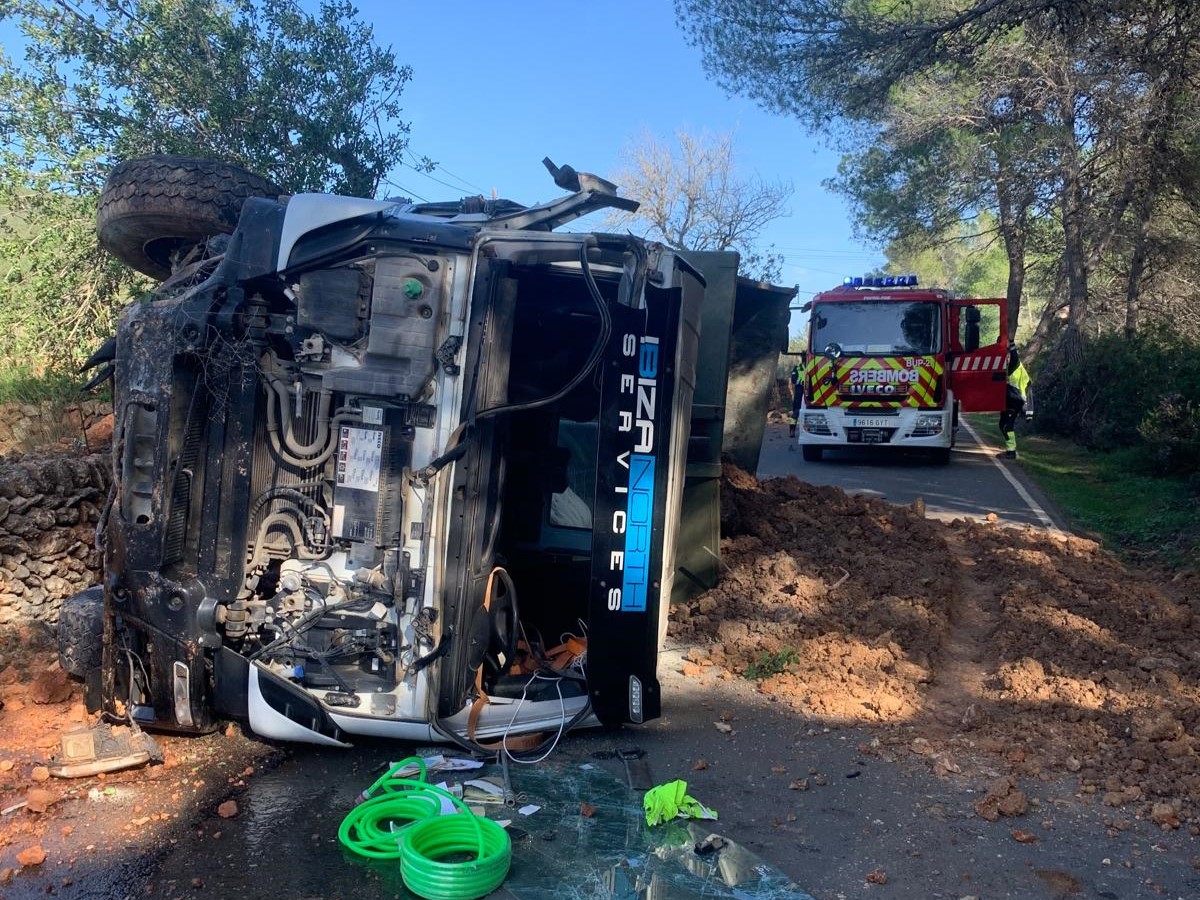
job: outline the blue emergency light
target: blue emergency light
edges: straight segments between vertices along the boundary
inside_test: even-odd
[[[914,274],[907,275],[869,276],[847,276],[843,278],[842,285],[852,287],[901,287],[905,286],[914,287],[919,284],[918,276]]]

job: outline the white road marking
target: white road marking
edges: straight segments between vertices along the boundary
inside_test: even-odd
[[[1002,458],[999,454],[993,454],[991,458],[992,463],[996,466],[1045,528],[1058,534],[1063,534],[1051,518],[1039,504],[1033,498],[1028,491],[1003,463]],[[978,446],[985,448],[987,447],[965,418],[960,418],[960,424],[966,429]]]

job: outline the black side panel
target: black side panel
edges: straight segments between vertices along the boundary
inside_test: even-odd
[[[214,706],[218,715],[243,720],[248,716],[248,695],[249,663],[245,657],[227,647],[221,647],[214,655],[213,665],[214,689]]]
[[[315,699],[300,688],[260,667],[258,672],[260,693],[268,705],[285,717],[305,727],[336,740],[343,739],[340,730]]]
[[[592,552],[592,576],[589,591],[589,647],[587,675],[594,712],[605,724],[645,721],[659,716],[661,707],[657,677],[657,627],[660,605],[666,601],[662,589],[674,389],[676,348],[682,290],[646,288],[646,310],[612,305],[613,331],[604,359]]]

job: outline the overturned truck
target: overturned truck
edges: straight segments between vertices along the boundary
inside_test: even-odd
[[[266,182],[230,165],[152,156],[118,165],[105,188],[98,219],[102,244],[127,263],[164,281],[150,301],[130,307],[109,350],[95,359],[114,375],[114,490],[100,527],[106,565],[102,585],[66,604],[63,653],[108,713],[156,729],[199,733],[232,716],[262,736],[341,746],[354,734],[484,745],[589,723],[645,722],[661,713],[656,662],[674,581],[685,488],[711,506],[715,495],[686,479],[701,334],[727,356],[736,290],[726,278],[717,297],[698,268],[678,253],[627,235],[558,232],[553,229],[597,208],[635,206],[602,179],[546,163],[568,194],[538,207],[478,198],[434,205],[307,194],[283,198]],[[706,403],[691,461],[702,482],[719,459],[722,397]],[[755,302],[773,304],[776,344],[759,350],[771,359],[786,337],[786,292],[765,292]],[[102,608],[103,650],[85,642]],[[685,569],[691,590],[707,577]]]

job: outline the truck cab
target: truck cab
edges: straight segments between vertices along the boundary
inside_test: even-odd
[[[426,205],[312,194],[247,197],[221,239],[203,239],[204,178],[251,180],[203,161],[150,157],[111,176],[100,238],[127,262],[154,276],[172,272],[150,301],[127,309],[107,357],[114,382],[113,490],[104,513],[103,652],[88,671],[107,715],[158,730],[200,734],[233,717],[266,738],[343,746],[356,735],[489,746],[529,733],[561,734],[575,725],[650,721],[661,713],[656,660],[676,569],[703,306],[720,307],[701,272],[678,253],[628,235],[559,232],[556,227],[597,208],[636,208],[604,180],[576,172],[572,193],[535,207],[481,199]],[[180,195],[196,200],[168,241],[154,198]]]
[[[996,411],[1004,407],[1007,349],[1005,299],[958,299],[945,290],[920,286],[915,275],[846,278],[838,288],[817,294],[805,308],[810,314],[805,347],[797,437],[806,461],[820,461],[825,450],[844,447],[881,446],[923,449],[940,462],[949,461],[960,413]]]

